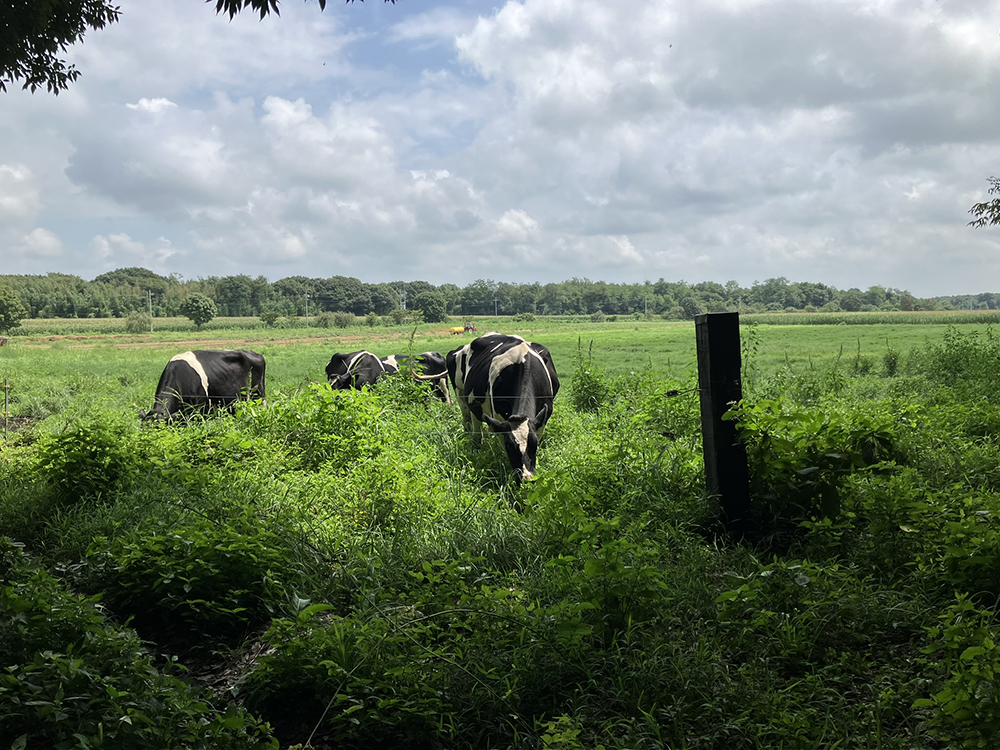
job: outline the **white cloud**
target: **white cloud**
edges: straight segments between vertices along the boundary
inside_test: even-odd
[[[35,220],[41,206],[39,191],[33,186],[33,176],[31,170],[23,164],[14,165],[0,164],[0,219],[4,224],[11,223],[18,223]]]
[[[63,244],[55,233],[42,228],[36,228],[24,236],[16,252],[26,256],[38,258],[54,258],[63,254]]]
[[[118,233],[106,236],[96,235],[90,242],[90,247],[94,256],[104,270],[128,266],[142,266],[155,270],[163,271],[167,261],[179,254],[166,237],[160,237],[148,244],[131,238],[128,234]]]
[[[128,109],[137,110],[154,114],[160,114],[171,108],[177,107],[177,104],[165,98],[141,98],[136,104],[128,103],[125,105]]]
[[[84,76],[59,99],[8,92],[0,119],[0,237],[8,247],[53,246],[54,236],[87,277],[115,265],[150,265],[191,276],[232,273],[325,276],[345,272],[370,281],[420,277],[438,283],[517,273],[517,280],[677,278],[750,281],[777,276],[849,286],[907,286],[919,294],[982,290],[994,283],[997,233],[966,228],[968,205],[982,198],[989,164],[1000,161],[1000,93],[994,11],[985,1],[904,3],[900,0],[708,0],[698,3],[656,0],[623,10],[602,0],[511,0],[473,20],[467,4],[444,0],[429,11],[407,5],[357,4],[320,13],[315,4],[283,4],[281,17],[218,19],[211,4],[193,10],[187,0],[127,4],[121,24],[93,34],[71,54]],[[20,255],[20,268],[45,273],[52,264],[38,253]]]

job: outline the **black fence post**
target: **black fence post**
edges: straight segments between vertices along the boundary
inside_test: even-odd
[[[704,456],[707,492],[719,497],[723,523],[727,531],[741,537],[749,530],[752,514],[749,486],[749,474],[745,446],[739,442],[735,422],[722,420],[722,416],[731,405],[742,399],[739,313],[706,313],[695,318]]]

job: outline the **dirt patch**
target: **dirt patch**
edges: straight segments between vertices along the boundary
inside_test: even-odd
[[[11,434],[28,428],[41,420],[37,417],[25,416],[15,416],[11,415],[6,417],[0,416],[0,436],[4,433]]]

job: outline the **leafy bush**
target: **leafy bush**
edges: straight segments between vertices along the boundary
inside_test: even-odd
[[[736,420],[739,433],[747,448],[753,496],[764,502],[770,519],[758,519],[765,524],[775,521],[795,523],[815,517],[835,518],[840,513],[841,499],[840,487],[844,477],[855,472],[877,469],[896,457],[891,426],[895,421],[895,415],[884,414],[875,416],[840,411],[829,407],[812,409],[799,408],[784,402],[765,400],[753,405],[744,404],[730,411],[726,418]]]
[[[333,314],[332,323],[335,328],[346,328],[355,324],[356,320],[355,316],[353,314],[345,312],[336,312]]]
[[[37,452],[39,469],[53,487],[57,495],[64,500],[74,500],[102,497],[113,500],[115,493],[127,480],[136,466],[136,458],[127,441],[122,439],[122,434],[127,434],[122,425],[120,416],[107,416],[97,413],[88,418],[71,422],[62,433],[44,435],[38,445]]]
[[[535,315],[530,312],[522,312],[514,315],[512,319],[515,322],[535,322]]]
[[[571,400],[574,407],[579,411],[596,412],[607,402],[610,396],[610,387],[606,377],[600,369],[594,364],[592,355],[593,341],[591,342],[585,362],[582,352],[582,342],[578,340],[577,366],[571,384]]]
[[[205,637],[237,642],[249,632],[268,620],[278,602],[284,601],[282,582],[288,577],[289,543],[251,513],[230,510],[231,517],[215,523],[199,515],[152,519],[147,525],[114,539],[96,538],[88,553],[89,561],[106,569],[104,585],[112,604],[121,614],[134,617],[136,626],[149,637],[172,637],[191,644]]]
[[[262,322],[269,327],[273,327],[281,316],[281,312],[275,307],[265,307],[262,311],[259,317]]]
[[[125,328],[128,333],[136,334],[150,332],[152,325],[152,318],[147,312],[135,310],[130,312],[125,322]]]
[[[927,629],[933,643],[923,651],[928,654],[939,655],[942,661],[934,664],[947,676],[941,688],[930,697],[916,701],[915,707],[932,709],[931,716],[927,723],[932,733],[950,747],[994,749],[1000,741],[1000,645],[997,641],[994,613],[976,609],[966,596],[959,595],[956,602],[941,615],[939,624]]]
[[[58,580],[29,560],[17,545],[0,536],[0,613],[0,651],[4,667],[0,675],[0,742],[5,747],[44,747],[61,748],[114,747],[155,750],[168,747],[213,748],[278,749],[268,727],[231,702],[225,709],[213,706],[213,696],[159,671],[135,634],[106,622],[96,598],[83,598],[69,593]]]

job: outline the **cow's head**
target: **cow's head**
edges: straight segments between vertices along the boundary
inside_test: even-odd
[[[328,375],[328,382],[332,389],[339,390],[350,388],[351,380],[351,374],[348,372],[340,374],[332,374]]]
[[[533,480],[536,469],[537,455],[540,433],[548,418],[551,409],[547,404],[536,417],[530,418],[523,415],[513,415],[506,421],[501,421],[484,414],[484,420],[491,429],[502,437],[506,453],[513,468],[518,474],[518,480]]]

